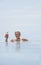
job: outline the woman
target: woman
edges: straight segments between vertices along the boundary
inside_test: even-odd
[[[11,42],[20,41],[28,41],[28,39],[22,38],[20,38],[21,34],[19,31],[16,31],[15,34],[16,39],[12,39]]]

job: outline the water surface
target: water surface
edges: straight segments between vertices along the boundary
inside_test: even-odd
[[[8,44],[4,43],[0,43],[0,65],[41,65],[41,41],[33,41],[29,42],[23,42],[22,44],[22,41],[19,45],[19,43],[11,43],[9,42]]]

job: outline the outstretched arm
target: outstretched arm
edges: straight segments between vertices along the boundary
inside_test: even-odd
[[[28,41],[28,39],[24,39],[23,37],[22,41]]]

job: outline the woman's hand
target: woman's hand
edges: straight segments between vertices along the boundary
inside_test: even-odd
[[[11,42],[14,42],[14,39],[12,39]]]

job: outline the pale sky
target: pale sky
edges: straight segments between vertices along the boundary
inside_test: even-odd
[[[5,1],[1,0],[0,1],[0,36],[4,36],[4,35],[8,30],[9,34],[13,35],[10,37],[13,37],[14,32],[18,30],[21,31],[23,37],[29,38],[30,39],[39,38],[40,40],[41,36],[41,0],[3,0]],[[36,37],[35,38],[35,36],[36,36]]]

